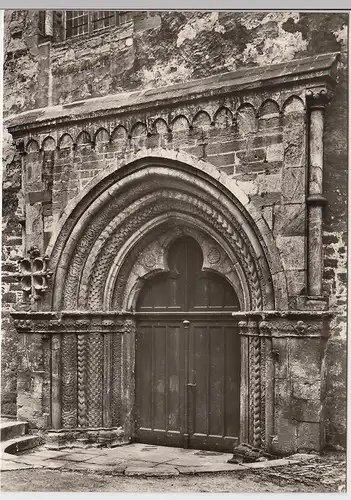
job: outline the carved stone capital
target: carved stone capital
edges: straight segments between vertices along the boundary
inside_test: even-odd
[[[247,336],[258,336],[259,334],[258,326],[258,322],[253,320],[243,320],[238,323],[240,335]]]
[[[124,321],[123,329],[123,333],[126,335],[133,333],[135,330],[136,326],[134,318],[126,318]]]
[[[19,333],[37,333],[45,335],[50,334],[63,334],[67,333],[78,334],[101,333],[110,333],[123,332],[125,323],[121,314],[120,313],[90,312],[91,311],[83,312],[15,312],[11,314],[14,319],[14,325]],[[127,319],[126,321],[134,324],[134,319]]]
[[[259,324],[259,330],[261,335],[271,337],[319,337],[323,336],[323,323],[319,321],[313,322],[309,322],[302,320],[296,320],[277,319],[269,321],[261,321]]]
[[[326,337],[328,330],[328,324],[332,314],[330,311],[297,311],[289,310],[287,311],[251,311],[236,313],[232,313],[233,317],[237,317],[240,334],[244,336],[277,337]]]
[[[324,110],[326,106],[332,97],[332,92],[326,87],[317,87],[311,88],[306,90],[306,101],[308,106],[310,110],[316,109],[320,109]]]

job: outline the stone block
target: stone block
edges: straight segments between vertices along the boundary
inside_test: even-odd
[[[246,145],[246,141],[242,139],[233,139],[233,140],[225,142],[220,142],[209,144],[206,148],[206,154],[209,155],[221,154],[238,151],[238,150],[242,150]]]
[[[297,451],[321,451],[321,440],[320,423],[302,422],[298,424],[297,429],[298,434],[297,441]]]
[[[321,421],[321,404],[319,400],[311,400],[292,398],[291,411],[291,418],[299,422],[304,421],[313,422],[317,423]]]
[[[46,429],[48,426],[48,415],[43,412],[43,404],[42,393],[38,397],[34,397],[30,391],[23,391],[20,384],[18,387],[17,408],[17,418],[28,422],[30,427],[31,428]]]
[[[36,458],[39,458],[45,461],[45,460],[49,460],[53,459],[55,460],[59,457],[60,457],[69,453],[69,450],[60,451],[56,450],[49,450],[43,447],[44,448],[38,448],[33,451],[32,456]]]
[[[291,385],[289,379],[275,379],[274,389],[275,413],[275,417],[278,421],[281,418],[285,419],[289,419],[291,414]]]
[[[263,192],[259,195],[252,195],[251,198],[254,203],[257,207],[271,206],[280,203],[280,199],[281,197],[280,192]],[[247,170],[249,172],[252,165],[250,165]],[[237,172],[238,171],[238,167],[236,167],[235,171]],[[262,172],[262,169],[258,171]]]
[[[272,280],[274,289],[275,299],[275,305],[276,309],[281,310],[288,309],[287,285],[286,273],[283,271],[276,273],[272,275]]]
[[[264,148],[256,148],[258,149],[253,149],[242,151],[237,151],[236,153],[236,157],[240,160],[240,164],[245,164],[257,162],[262,162],[265,160],[266,156],[266,149]]]
[[[226,153],[228,154],[224,154],[213,156],[209,156],[207,157],[207,161],[218,167],[233,165],[234,167],[234,154],[232,153]]]
[[[57,457],[57,460],[71,461],[76,462],[84,462],[88,460],[92,457],[91,456],[87,454],[81,453],[68,453],[63,455],[62,455],[59,457]]]
[[[104,445],[108,445],[110,446],[123,443],[124,441],[124,434],[122,428],[111,428],[107,429],[63,429],[56,431],[49,431],[46,436],[46,448],[53,450],[62,450],[66,448],[79,447],[100,447]]]
[[[285,167],[282,172],[282,184],[281,199],[284,204],[291,203],[303,203],[305,199],[305,169],[300,167],[296,168],[289,168]]]
[[[299,296],[301,294],[305,293],[306,274],[306,270],[293,270],[291,271],[286,271],[286,275],[288,286],[288,292],[290,298]]]
[[[234,171],[234,167],[232,164],[231,166],[227,166],[219,167],[221,171],[228,175],[229,177],[233,177]]]
[[[303,167],[306,162],[306,154],[302,146],[295,143],[288,141],[290,142],[285,142],[284,161],[286,168],[297,167]]]
[[[187,153],[198,158],[202,158],[204,155],[204,148],[201,146],[193,146],[185,148],[180,148],[183,150]]]
[[[127,460],[125,460],[120,457],[114,457],[109,455],[111,454],[105,454],[101,456],[100,455],[90,456],[87,455],[88,459],[87,458],[86,463],[99,464],[112,465],[116,466],[118,465],[122,465],[127,463]]]
[[[27,193],[44,191],[46,186],[44,182],[40,180],[40,181],[33,182],[27,183],[26,188],[27,186],[26,193]]]
[[[273,213],[274,222],[273,231],[275,235],[286,236],[305,236],[306,210],[304,203],[300,203],[298,204],[294,204],[278,205],[274,206],[274,215]]]
[[[33,205],[26,204],[26,245],[29,249],[31,246],[36,247],[41,251],[43,250],[43,227],[42,206],[40,203]]]
[[[301,270],[305,269],[305,236],[276,236],[276,244],[280,253],[284,269],[288,271],[289,270]]]
[[[296,424],[291,419],[282,417],[275,420],[275,430],[276,434],[273,438],[270,453],[288,454],[295,453],[298,447],[297,440],[297,429]]]
[[[281,144],[275,144],[269,145],[266,149],[266,161],[268,162],[283,161],[284,159],[284,145],[280,143]]]
[[[73,470],[73,471],[100,472],[104,474],[109,473],[118,474],[122,475],[124,471],[124,467],[114,466],[103,464],[105,465],[99,464],[95,464],[83,462],[67,462],[69,461],[63,463],[62,469]]]
[[[281,177],[280,173],[276,174],[258,174],[256,181],[258,188],[258,194],[265,193],[276,193],[280,192],[281,188]]]
[[[294,381],[298,381],[298,379],[302,379],[312,381],[317,381],[320,379],[321,361],[320,338],[304,338],[292,337],[288,339],[289,359],[289,366],[290,376]]]
[[[263,147],[267,147],[273,145],[277,145],[281,143],[282,141],[282,135],[279,131],[275,133],[270,133],[262,135],[257,135],[257,134],[253,137],[248,139],[248,147],[254,147],[252,148]],[[268,158],[267,159],[267,161],[271,161]]]
[[[38,466],[39,465],[45,469],[60,469],[64,468],[64,463],[58,461],[52,460],[47,460],[38,462]]]
[[[270,229],[272,230],[273,226],[273,206],[265,206],[263,207],[262,208],[262,214]]]
[[[321,393],[320,381],[316,381],[312,382],[308,381],[292,381],[292,393],[293,397],[297,399],[310,400],[320,401]]]

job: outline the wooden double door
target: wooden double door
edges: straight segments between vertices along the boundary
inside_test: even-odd
[[[187,237],[176,241],[170,249],[168,256],[169,272],[151,279],[141,292],[138,303],[139,316],[136,340],[136,359],[135,440],[147,443],[231,452],[236,439],[239,435],[240,413],[240,343],[237,322],[232,319],[231,312],[239,308],[236,294],[225,278],[216,274],[202,271],[202,252],[195,240]]]

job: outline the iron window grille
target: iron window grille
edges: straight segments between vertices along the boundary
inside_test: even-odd
[[[131,20],[131,12],[125,11],[110,11],[106,10],[100,11],[66,11],[66,26],[65,24],[66,39],[85,34],[90,34],[108,27],[125,24]]]

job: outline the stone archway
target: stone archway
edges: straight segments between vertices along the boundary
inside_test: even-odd
[[[88,303],[94,310],[106,310],[107,306],[104,302],[105,282],[102,290],[97,291],[96,273],[107,272],[102,261],[108,259],[110,264],[117,248],[125,255],[133,245],[133,241],[149,231],[169,211],[190,216],[196,224],[207,225],[212,235],[217,234],[237,256],[237,261],[242,268],[250,287],[251,298],[250,309],[287,309],[287,292],[280,257],[269,229],[262,216],[253,204],[232,179],[208,163],[196,159],[184,153],[176,153],[168,151],[146,150],[128,158],[118,169],[113,165],[101,173],[88,184],[79,197],[70,203],[61,217],[46,253],[52,269],[56,271],[54,285],[46,300],[48,308],[56,310],[65,309],[84,309]],[[87,281],[94,282],[94,291],[88,291]],[[123,229],[123,236],[113,239]]]
[[[64,435],[72,440],[72,428],[80,436],[94,433],[93,429],[104,429],[106,439],[129,439],[133,434],[133,412],[135,388],[134,368],[135,362],[135,306],[139,290],[146,277],[166,269],[165,253],[172,241],[180,234],[188,234],[196,239],[204,254],[204,267],[225,276],[236,292],[242,311],[269,311],[286,308],[287,298],[284,274],[273,239],[264,221],[247,196],[241,192],[235,182],[212,166],[188,155],[166,152],[144,152],[136,155],[118,169],[110,167],[90,183],[85,190],[66,210],[58,224],[58,229],[48,247],[47,254],[54,276],[43,306],[51,320],[44,329],[51,332],[51,424],[62,440]],[[266,402],[272,399],[263,397],[265,382],[260,375],[266,371],[268,343],[258,340],[257,333],[242,340],[240,439],[258,445],[263,445],[270,431],[265,422]],[[259,348],[261,356],[254,355]],[[250,384],[257,389],[249,391]]]

